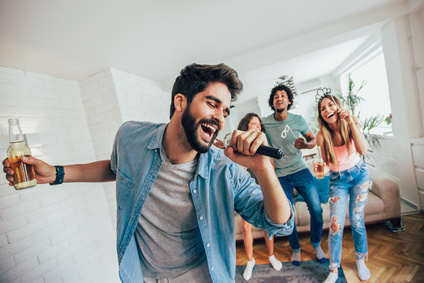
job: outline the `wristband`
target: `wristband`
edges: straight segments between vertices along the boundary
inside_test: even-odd
[[[56,170],[56,178],[54,182],[52,183],[49,184],[51,185],[55,185],[62,184],[64,180],[64,176],[65,174],[63,166],[55,166]]]

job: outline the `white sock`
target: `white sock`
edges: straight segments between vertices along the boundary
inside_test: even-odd
[[[357,269],[358,271],[358,275],[360,279],[360,280],[364,281],[369,279],[371,274],[370,273],[370,272],[366,266],[364,260],[356,260]]]
[[[276,256],[274,255],[273,255],[269,257],[269,260],[271,264],[276,271],[279,271],[282,267],[282,263],[274,257]]]
[[[291,260],[295,265],[297,264],[295,263],[300,264],[301,258],[301,253],[300,251],[298,252],[293,252],[292,257],[291,255]]]
[[[244,272],[243,275],[243,277],[246,281],[250,279],[252,275],[253,269],[255,265],[255,260],[253,259],[252,261],[248,261]]]
[[[327,278],[324,282],[325,283],[335,283],[338,279],[338,273],[336,273],[330,272]]]
[[[324,259],[324,260],[326,259],[326,255],[325,254],[320,246],[316,247],[314,247],[315,253],[318,259],[319,261],[320,259],[320,261]]]

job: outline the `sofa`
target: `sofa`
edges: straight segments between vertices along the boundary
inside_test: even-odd
[[[365,223],[368,224],[383,222],[387,223],[388,227],[401,230],[401,220],[400,198],[399,187],[395,180],[375,168],[368,166],[371,181],[373,182],[371,191],[369,192],[367,201],[364,209],[365,219]],[[295,222],[298,232],[310,232],[310,217],[306,202],[295,200],[294,208],[295,210]],[[330,224],[330,204],[327,202],[322,204],[324,224],[323,229],[328,231]],[[241,217],[235,214],[235,232],[236,240],[243,240],[243,231]],[[264,238],[264,231],[253,226],[252,230],[253,238],[255,239]],[[350,227],[349,212],[347,208],[345,227]],[[308,161],[307,164],[313,175],[312,165],[312,161]],[[297,195],[295,191],[295,199]]]

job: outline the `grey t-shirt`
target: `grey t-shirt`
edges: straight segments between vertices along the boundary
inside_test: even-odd
[[[144,277],[160,279],[171,278],[178,276],[203,263],[206,257],[197,221],[196,214],[189,187],[189,183],[192,179],[197,165],[197,159],[192,162],[180,164],[171,164],[161,149],[162,164],[161,168],[143,207],[135,233],[136,239],[139,249],[140,261]]]
[[[270,145],[273,147],[281,148],[285,155],[280,159],[274,159],[275,171],[278,177],[282,177],[301,171],[307,167],[300,150],[295,148],[294,143],[296,139],[301,136],[298,134],[304,135],[308,133],[310,129],[305,119],[301,116],[296,114],[288,113],[288,117],[283,121],[279,121],[274,118],[274,113],[262,119],[262,121],[266,129],[266,136]],[[286,132],[285,133],[282,138],[282,132]]]

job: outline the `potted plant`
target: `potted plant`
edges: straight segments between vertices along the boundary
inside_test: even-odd
[[[375,128],[381,124],[385,119],[383,115],[376,115],[363,119],[361,117],[359,107],[364,98],[358,94],[361,89],[366,85],[366,81],[362,81],[362,82],[358,89],[355,90],[355,84],[350,75],[349,74],[348,83],[348,88],[345,96],[340,90],[336,95],[343,105],[347,109],[357,118],[361,126],[361,129],[367,141],[371,148],[380,146],[379,136],[371,133],[371,130]]]

